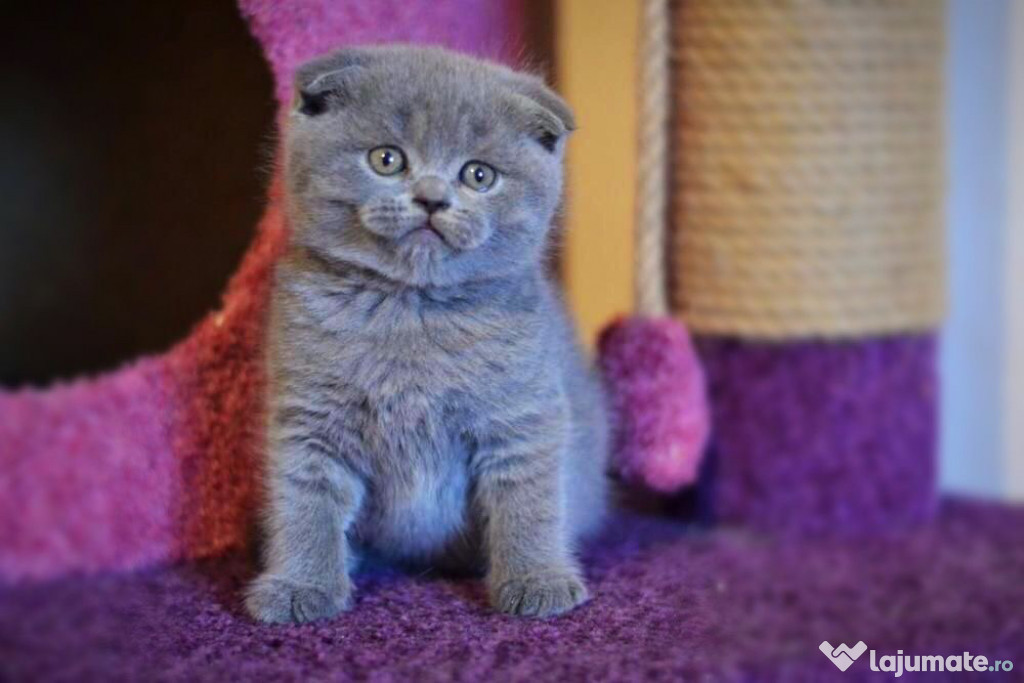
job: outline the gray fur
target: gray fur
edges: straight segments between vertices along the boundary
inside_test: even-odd
[[[293,232],[290,249],[277,268],[269,332],[269,397],[265,572],[249,587],[246,604],[253,617],[270,622],[302,622],[332,616],[352,603],[350,572],[358,555],[369,554],[400,563],[484,571],[494,607],[510,614],[548,616],[567,611],[588,597],[573,550],[575,541],[597,528],[605,512],[607,419],[601,391],[576,344],[573,328],[557,292],[544,274],[544,249],[561,193],[564,140],[573,123],[570,109],[537,78],[438,49],[384,47],[343,50],[305,65],[297,75],[297,95],[285,137],[288,213]],[[408,171],[393,177],[377,176],[366,161],[369,150],[381,145],[399,146],[408,156]],[[498,184],[481,194],[459,183],[459,169],[469,160],[484,161],[500,171]],[[416,194],[450,204],[430,215],[413,200]],[[444,239],[410,232],[429,223]]]

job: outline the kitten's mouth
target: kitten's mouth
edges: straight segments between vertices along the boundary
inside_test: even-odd
[[[433,245],[446,244],[447,241],[442,233],[435,228],[428,222],[410,231],[403,236],[400,241],[403,243],[408,243],[416,245]]]

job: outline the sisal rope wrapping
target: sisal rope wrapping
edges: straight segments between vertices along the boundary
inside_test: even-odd
[[[934,329],[944,311],[943,185],[943,95],[944,5],[938,0],[677,0],[673,8],[677,39],[672,56],[676,108],[672,267],[674,308],[695,332],[769,338],[860,336]]]
[[[635,306],[638,314],[648,316],[665,316],[668,312],[665,245],[668,203],[667,196],[668,187],[667,178],[669,140],[668,123],[671,81],[669,68],[670,46],[670,20],[667,0],[643,0],[642,7],[638,89],[638,158],[636,198],[635,261]]]

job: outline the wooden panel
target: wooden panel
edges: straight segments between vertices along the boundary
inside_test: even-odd
[[[632,302],[633,235],[635,146],[635,59],[639,17],[639,0],[560,0],[557,10],[557,59],[559,88],[576,111],[579,128],[570,141],[568,158],[566,232],[564,244],[563,271],[569,299],[577,315],[585,339],[592,343],[595,333],[615,315],[629,312]]]

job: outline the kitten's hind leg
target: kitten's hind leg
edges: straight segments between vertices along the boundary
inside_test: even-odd
[[[308,440],[283,449],[271,467],[267,516],[266,570],[248,588],[244,602],[250,614],[260,621],[301,623],[332,617],[349,606],[353,589],[348,573],[349,560],[345,531],[354,518],[363,496],[363,484],[335,459]]]

